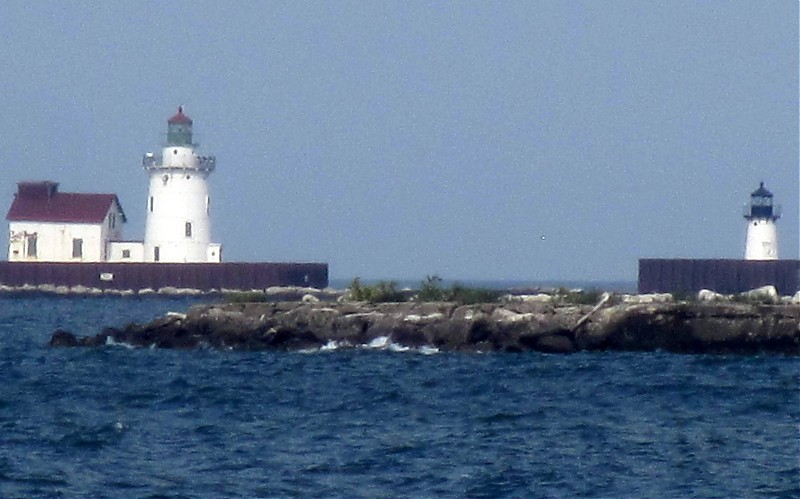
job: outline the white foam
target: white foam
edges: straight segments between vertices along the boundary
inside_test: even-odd
[[[388,336],[381,336],[373,339],[367,344],[367,348],[382,349],[386,348],[391,342]]]
[[[309,348],[307,349],[301,349],[297,350],[297,353],[304,354],[313,354],[317,353],[321,351],[321,348]]]
[[[360,346],[363,348],[378,350],[384,350],[392,352],[413,352],[425,355],[430,355],[440,353],[439,349],[433,346],[425,345],[418,347],[411,347],[398,343],[393,342],[390,337],[384,336],[375,338],[367,344]]]
[[[335,350],[339,348],[339,343],[334,340],[329,340],[326,344],[319,348],[320,351],[331,351]]]
[[[352,348],[352,344],[346,341],[329,340],[327,343],[319,347],[298,350],[298,353],[307,353],[330,352],[338,350],[344,348]]]
[[[133,349],[136,348],[132,345],[128,343],[124,342],[116,342],[112,336],[107,336],[106,339],[105,345],[108,346],[117,346],[124,347],[128,349]]]

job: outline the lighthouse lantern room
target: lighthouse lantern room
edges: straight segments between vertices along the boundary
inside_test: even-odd
[[[197,145],[192,142],[192,121],[179,106],[177,113],[168,120],[166,143],[160,154],[146,153],[143,159],[143,166],[149,176],[149,187],[144,244],[144,260],[154,262],[221,262],[221,245],[211,243],[210,199],[207,180],[215,168],[215,158],[211,156],[201,156],[196,153]]]
[[[745,253],[745,260],[778,260],[778,247],[777,230],[775,222],[780,216],[780,205],[773,205],[773,194],[764,187],[765,183],[761,182],[759,188],[752,192],[750,203],[745,206],[744,218],[747,222]]]

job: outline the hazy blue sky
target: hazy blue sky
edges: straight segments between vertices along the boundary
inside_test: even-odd
[[[784,209],[779,228],[782,257],[798,258],[798,1],[436,1],[136,2],[3,2],[0,6],[0,92],[2,96],[0,198],[10,206],[17,180],[44,179],[60,180],[62,191],[117,192],[128,218],[127,238],[143,237],[147,180],[141,166],[141,154],[157,149],[164,139],[166,120],[181,103],[192,118],[203,152],[217,155],[217,169],[211,178],[214,240],[223,243],[227,261],[326,261],[332,277],[421,278],[428,274],[465,279],[636,279],[638,257],[742,258],[744,248],[743,205],[762,179]]]

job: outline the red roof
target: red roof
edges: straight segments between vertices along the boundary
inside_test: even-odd
[[[12,221],[56,222],[77,223],[102,223],[111,208],[115,203],[125,222],[126,220],[117,196],[113,194],[62,193],[57,190],[58,183],[53,182],[19,182],[18,191],[7,214],[6,219]]]
[[[177,123],[192,124],[192,120],[188,116],[183,113],[183,107],[179,106],[177,113],[170,118],[169,117],[168,123],[171,124]]]

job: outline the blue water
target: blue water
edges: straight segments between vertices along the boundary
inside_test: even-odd
[[[186,309],[190,299],[56,298],[0,298],[0,497],[529,497],[770,497],[800,497],[800,359],[780,356],[689,356],[660,353],[589,353],[564,356],[538,354],[460,354],[349,350],[302,353],[132,350],[120,345],[94,349],[50,349],[45,345],[53,328],[64,327],[80,334],[96,333],[104,325],[146,320],[166,311]]]

